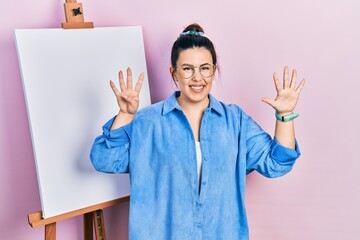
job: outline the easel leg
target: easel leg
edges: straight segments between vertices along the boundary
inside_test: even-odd
[[[102,210],[97,210],[92,213],[93,215],[95,230],[96,240],[106,240],[105,231],[104,223],[103,212]]]
[[[84,214],[83,218],[84,230],[84,240],[93,240],[93,212]]]
[[[56,223],[50,223],[52,224],[45,225],[45,240],[56,240]]]

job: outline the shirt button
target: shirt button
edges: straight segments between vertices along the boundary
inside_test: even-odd
[[[204,185],[206,185],[207,182],[205,181],[201,183]]]
[[[201,208],[203,205],[203,203],[198,203],[198,204]]]
[[[207,158],[204,157],[203,160],[206,161],[207,161]]]
[[[199,223],[197,223],[196,226],[197,228],[201,228],[203,226]]]

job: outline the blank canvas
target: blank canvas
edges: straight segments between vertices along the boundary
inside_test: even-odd
[[[116,175],[97,172],[93,168],[89,159],[89,154],[94,138],[102,133],[102,125],[119,111],[116,99],[109,86],[110,79],[118,84],[118,72],[121,68],[125,73],[128,66],[133,69],[134,84],[141,72],[145,72],[145,79],[140,96],[140,108],[151,104],[146,68],[145,54],[141,26],[132,27],[114,27],[87,29],[66,30],[62,29],[15,29],[15,36],[31,133],[42,207],[43,217],[47,218],[129,195],[129,180],[127,174]]]

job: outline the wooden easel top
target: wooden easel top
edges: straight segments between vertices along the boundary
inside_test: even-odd
[[[76,0],[66,0],[66,3],[64,3],[64,7],[65,13],[66,22],[62,24],[62,28],[67,29],[92,28],[94,28],[93,22],[84,22],[84,17],[82,3],[77,3]]]

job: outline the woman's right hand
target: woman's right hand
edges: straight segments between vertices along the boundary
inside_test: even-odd
[[[119,70],[119,77],[120,91],[116,88],[115,84],[110,80],[110,85],[117,99],[117,102],[120,109],[119,114],[128,115],[135,115],[138,109],[139,105],[139,94],[143,83],[144,77],[144,73],[141,73],[136,84],[134,89],[133,90],[132,83],[132,72],[130,68],[127,68],[126,86],[124,81],[123,72]]]

